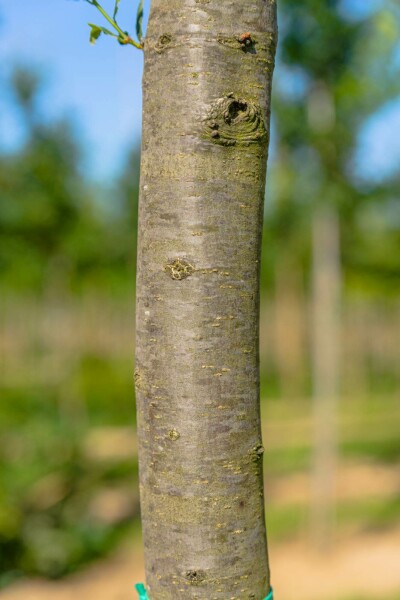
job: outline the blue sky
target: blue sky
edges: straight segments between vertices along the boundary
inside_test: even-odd
[[[12,65],[18,63],[30,64],[40,69],[45,79],[44,109],[49,117],[58,117],[63,114],[71,116],[80,132],[87,150],[89,170],[93,177],[113,175],[118,167],[127,148],[140,139],[141,117],[141,99],[142,53],[132,47],[122,47],[110,38],[101,38],[95,46],[90,46],[88,21],[104,25],[101,15],[91,6],[82,0],[0,0],[0,78],[6,78]],[[0,145],[11,149],[20,139],[17,116],[13,113],[12,100],[0,94]],[[132,0],[121,2],[120,20],[124,27],[133,33],[135,25],[132,21]],[[110,0],[104,0],[104,6],[111,5]]]
[[[0,0],[0,89],[5,90],[2,82],[15,63],[28,63],[41,70],[46,80],[43,108],[50,118],[69,114],[81,134],[87,157],[86,167],[93,179],[105,179],[115,176],[121,166],[126,150],[140,140],[141,116],[141,97],[142,53],[131,47],[122,47],[109,38],[101,38],[94,47],[88,43],[88,20],[103,25],[102,18],[93,7],[82,0]],[[400,134],[393,135],[394,131],[400,132],[400,102],[393,102],[384,108],[367,123],[360,136],[360,149],[356,156],[355,165],[359,171],[367,174],[382,171],[389,173],[400,164]],[[21,141],[21,133],[11,99],[2,93],[0,97],[0,148],[11,149]],[[122,27],[133,33],[135,26],[134,20],[137,0],[122,0],[119,16]],[[343,0],[344,10],[353,10],[355,15],[378,0]],[[111,9],[114,0],[103,0],[104,6]],[[145,15],[150,1],[146,0]]]

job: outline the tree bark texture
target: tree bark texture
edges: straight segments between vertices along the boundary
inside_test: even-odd
[[[140,484],[147,585],[151,600],[193,599],[222,600],[247,599],[262,600],[270,590],[264,511],[261,434],[259,400],[259,281],[263,204],[269,132],[271,86],[277,33],[275,0],[153,0],[144,50],[145,57],[142,156],[140,193],[137,292],[136,386],[138,415]]]

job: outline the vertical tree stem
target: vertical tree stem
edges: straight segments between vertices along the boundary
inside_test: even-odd
[[[136,386],[137,393],[141,499],[147,583],[151,600],[193,599],[222,600],[266,597],[270,589],[264,514],[259,388],[259,278],[263,204],[269,132],[270,98],[276,39],[276,0],[153,0],[145,46],[144,106],[139,223],[137,301]]]
[[[313,535],[317,549],[328,549],[332,543],[335,512],[335,478],[337,449],[336,430],[337,402],[339,382],[340,316],[339,310],[341,285],[339,225],[336,209],[330,206],[323,205],[316,208],[313,220],[313,303],[312,321],[313,335],[313,385],[314,407],[314,485],[313,508]]]

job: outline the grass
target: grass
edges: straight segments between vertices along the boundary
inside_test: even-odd
[[[132,424],[132,437],[134,433],[135,414],[132,382],[126,379],[127,365],[119,363],[108,363],[100,358],[84,357],[63,385],[27,388],[17,385],[1,389],[0,418],[0,588],[23,574],[37,574],[53,578],[60,577],[75,570],[85,563],[105,554],[117,544],[126,531],[128,523],[138,514],[138,502],[132,502],[132,511],[111,522],[93,515],[93,507],[104,490],[118,489],[122,486],[131,490],[137,490],[137,467],[135,455],[128,455],[117,461],[93,460],[85,451],[85,441],[93,427]]]
[[[342,503],[338,504],[336,525],[339,530],[350,525],[354,528],[358,528],[366,531],[387,529],[400,521],[400,498],[388,500],[368,500],[361,499],[357,501]],[[267,521],[269,537],[277,541],[282,541],[306,535],[309,529],[309,507],[303,503],[281,507],[274,505],[267,506]]]
[[[373,439],[362,439],[344,440],[339,445],[339,452],[342,459],[364,459],[389,464],[394,464],[398,462],[400,457],[400,438],[395,436],[386,438],[383,435],[381,438]],[[277,448],[268,447],[268,441],[265,457],[268,463],[268,471],[271,475],[280,474],[290,474],[299,471],[307,470],[311,467],[312,455],[312,449],[311,445],[304,442],[298,446],[290,447],[286,448],[282,447]]]
[[[129,361],[110,361],[100,356],[86,355],[77,361],[66,380],[49,385],[27,387],[18,382],[11,386],[0,388],[1,401],[0,406],[0,562],[1,566],[0,587],[23,575],[32,574],[55,578],[60,577],[107,553],[129,532],[138,515],[137,501],[132,502],[132,510],[113,521],[93,516],[93,506],[105,491],[125,489],[137,491],[137,463],[133,452],[111,459],[96,459],[87,454],[85,443],[92,431],[104,427],[126,428],[131,423],[134,437],[135,412],[133,390],[132,366]],[[361,458],[387,463],[396,463],[400,456],[400,443],[398,437],[399,409],[391,399],[362,400],[340,405],[341,455],[345,458]],[[308,469],[311,459],[311,448],[309,439],[311,408],[310,403],[298,402],[269,401],[264,410],[268,430],[270,424],[278,433],[275,440],[266,439],[268,469],[271,474],[284,474]],[[400,513],[400,500],[371,502],[361,501],[339,506],[338,517],[339,525],[356,524],[362,527],[386,527],[398,520]],[[304,532],[309,524],[307,506],[292,505],[281,508],[274,506],[268,509],[269,534],[276,539],[286,539]],[[281,425],[295,431],[296,438],[279,434]]]

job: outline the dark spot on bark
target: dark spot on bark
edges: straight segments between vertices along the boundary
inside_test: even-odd
[[[185,574],[185,578],[193,585],[195,585],[201,583],[206,577],[205,572],[200,570],[187,570]]]
[[[255,54],[255,47],[256,41],[248,31],[240,36],[239,35],[238,41],[242,50],[245,52],[249,52],[253,54]]]
[[[248,100],[237,97],[232,93],[230,93],[224,97],[219,99],[211,106],[208,114],[204,120],[205,125],[204,136],[214,143],[219,145],[230,146],[238,145],[247,146],[251,144],[262,142],[267,139],[267,132],[261,107]]]
[[[137,368],[134,373],[134,379],[135,385],[138,391],[144,387],[143,377],[141,371]]]
[[[246,112],[247,108],[247,103],[243,101],[238,100],[234,100],[229,106],[228,110],[224,114],[225,119],[226,123],[231,124],[232,121],[240,116],[240,113]]]
[[[158,41],[159,45],[166,45],[172,41],[172,36],[169,34],[164,34],[160,36]]]
[[[239,503],[239,507],[242,508],[245,506],[245,503],[242,499]]]
[[[169,262],[165,265],[164,270],[173,280],[182,280],[192,275],[195,269],[194,266],[184,259],[178,258]]]
[[[157,52],[162,52],[167,47],[171,44],[173,39],[171,34],[167,33],[163,33],[165,34],[160,35],[157,42],[155,46]]]

